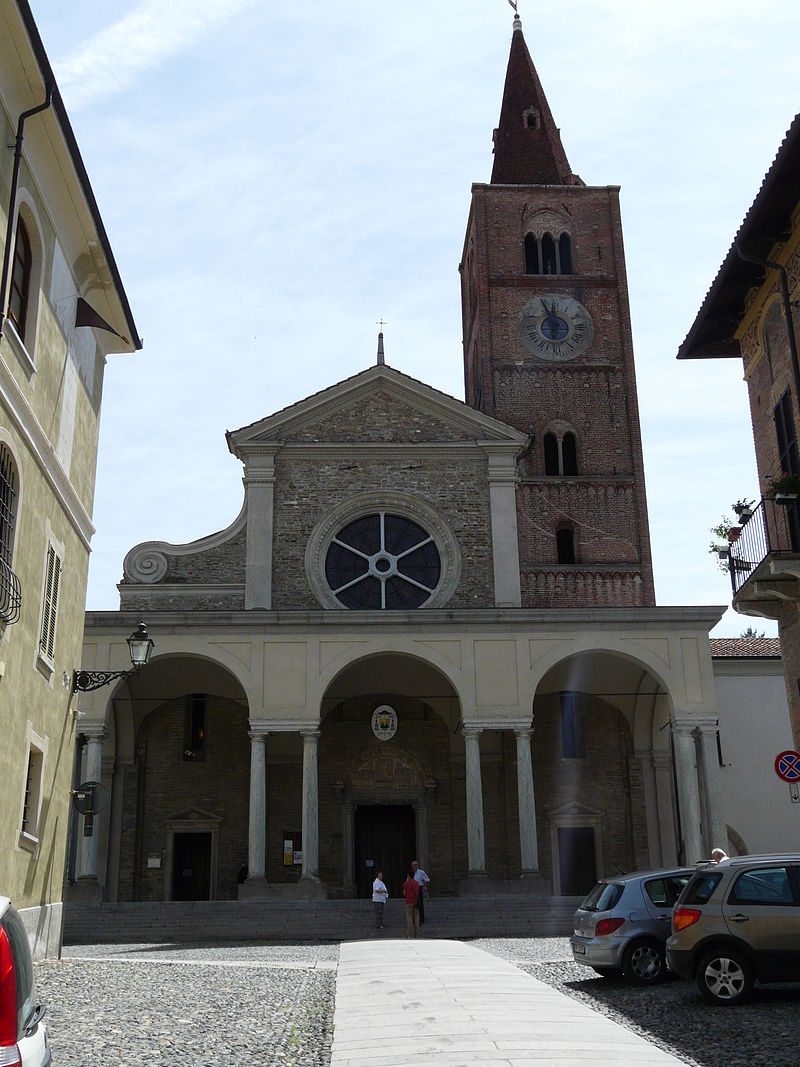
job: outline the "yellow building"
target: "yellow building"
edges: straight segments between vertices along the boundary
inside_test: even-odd
[[[0,153],[0,231],[3,247],[0,329],[0,719],[4,738],[0,751],[0,894],[11,896],[25,919],[36,955],[51,955],[58,952],[75,733],[71,701],[72,672],[80,663],[103,376],[108,353],[136,351],[141,344],[82,159],[27,0],[15,0],[0,6],[0,139],[15,150]]]

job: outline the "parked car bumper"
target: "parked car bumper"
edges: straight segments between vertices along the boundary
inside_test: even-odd
[[[621,958],[626,943],[612,937],[596,938],[589,938],[573,934],[570,939],[574,962],[594,967],[602,967],[621,968]]]
[[[667,962],[670,970],[682,978],[690,978],[694,977],[695,964],[695,952],[682,950],[671,948],[667,943],[666,952]]]

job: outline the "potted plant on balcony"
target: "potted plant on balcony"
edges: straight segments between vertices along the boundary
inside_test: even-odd
[[[718,560],[717,566],[724,573],[728,573],[730,568],[730,546],[738,537],[741,531],[741,527],[737,526],[728,518],[723,516],[719,524],[709,530],[715,538],[709,544],[709,554],[716,556]],[[736,531],[732,537],[732,531]]]
[[[733,511],[742,526],[746,524],[753,515],[754,504],[753,500],[742,499],[735,502],[732,506]]]
[[[800,475],[784,473],[779,478],[770,478],[769,487],[765,495],[780,505],[788,506],[798,503],[800,499]]]

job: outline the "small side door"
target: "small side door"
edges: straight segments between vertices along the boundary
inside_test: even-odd
[[[722,906],[722,914],[728,928],[733,935],[745,941],[753,952],[759,978],[766,981],[800,979],[800,886],[796,870],[791,870],[791,864],[767,864],[741,872],[735,879]]]

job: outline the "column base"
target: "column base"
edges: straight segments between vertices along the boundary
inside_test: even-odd
[[[517,884],[519,888],[519,892],[532,895],[551,896],[551,891],[549,883],[538,871],[534,872],[523,872]],[[513,886],[516,883],[508,883]]]
[[[299,899],[308,900],[323,900],[327,899],[327,888],[320,880],[317,876],[303,876],[297,884],[297,891],[296,895]]]
[[[464,896],[495,896],[498,892],[498,883],[494,880],[489,878],[485,872],[469,872],[467,876],[459,884],[459,895]]]
[[[77,879],[79,880],[67,888],[67,902],[80,906],[95,905],[103,903],[103,888],[95,877]]]

